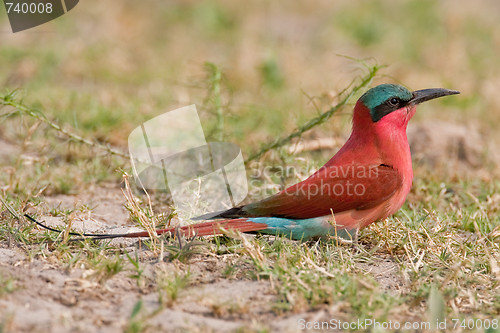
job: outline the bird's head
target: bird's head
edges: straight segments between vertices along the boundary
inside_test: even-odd
[[[405,129],[409,121],[415,113],[417,105],[423,102],[448,95],[459,94],[458,91],[440,88],[424,89],[411,92],[406,88],[402,86],[393,84],[382,84],[371,89],[361,96],[356,105],[353,120],[353,126],[358,125],[365,128],[368,126],[382,127],[392,129],[400,128]]]

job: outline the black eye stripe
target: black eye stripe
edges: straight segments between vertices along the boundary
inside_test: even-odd
[[[371,112],[372,121],[377,122],[385,116],[390,113],[399,109],[403,107],[407,104],[407,101],[404,101],[397,97],[391,97],[381,104],[374,108]]]

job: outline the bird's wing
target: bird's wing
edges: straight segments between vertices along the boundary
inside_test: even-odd
[[[327,215],[353,209],[362,210],[374,207],[391,197],[402,185],[403,180],[400,174],[391,166],[383,165],[364,165],[348,164],[350,165],[324,167],[304,181],[294,185],[279,193],[264,200],[240,207],[233,208],[211,218],[260,217],[264,216],[273,217],[281,217],[295,219],[303,219]]]

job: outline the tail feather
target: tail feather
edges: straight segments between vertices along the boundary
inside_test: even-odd
[[[208,222],[173,228],[159,229],[155,231],[159,235],[167,233],[174,233],[178,232],[182,235],[187,237],[212,235],[221,234],[225,231],[232,231],[249,232],[263,230],[268,228],[268,225],[264,223],[258,223],[250,221],[246,219],[235,219],[232,220]],[[122,234],[122,237],[132,238],[137,237],[145,237],[149,236],[148,232],[136,232],[134,233]]]
[[[268,229],[268,224],[251,221],[245,218],[240,218],[228,220],[207,222],[185,226],[178,228],[172,227],[174,228],[159,229],[155,230],[158,235],[169,233],[183,235],[187,237],[200,236],[204,236],[222,234],[226,231],[231,231],[250,232]],[[99,240],[118,238],[126,238],[149,237],[149,234],[146,230],[141,232],[119,234],[95,234],[83,233],[69,232],[70,235],[85,237],[90,237],[90,239]],[[47,226],[26,214],[24,216],[33,222],[45,229],[56,232],[62,233],[62,231]],[[86,238],[72,239],[75,240],[82,240]]]

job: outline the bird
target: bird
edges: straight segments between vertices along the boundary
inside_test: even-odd
[[[418,104],[441,97],[460,93],[459,91],[441,88],[435,88],[411,91],[401,85],[391,84],[381,84],[369,90],[360,97],[354,107],[350,137],[336,154],[321,168],[305,180],[289,187],[271,197],[246,205],[232,208],[225,211],[202,215],[196,220],[222,220],[222,222],[208,222],[192,227],[200,233],[209,232],[222,228],[285,236],[297,240],[306,240],[335,234],[341,231],[352,231],[356,232],[374,222],[381,221],[397,212],[403,205],[412,186],[413,174],[411,154],[406,132],[408,123],[415,113]]]
[[[372,223],[383,220],[397,212],[403,205],[412,185],[413,175],[411,153],[406,133],[407,125],[416,112],[417,105],[430,100],[460,93],[459,91],[441,88],[435,88],[412,91],[400,85],[385,83],[370,89],[359,98],[354,107],[351,133],[347,141],[327,163],[306,179],[262,200],[222,211],[202,215],[192,219],[207,221],[176,228],[170,228],[157,230],[158,235],[169,232],[189,236],[204,236],[224,233],[230,230],[246,233],[255,233],[282,236],[291,239],[304,241],[336,235],[340,232],[357,235],[358,231]],[[121,234],[124,237],[134,237],[149,236],[145,232]]]

